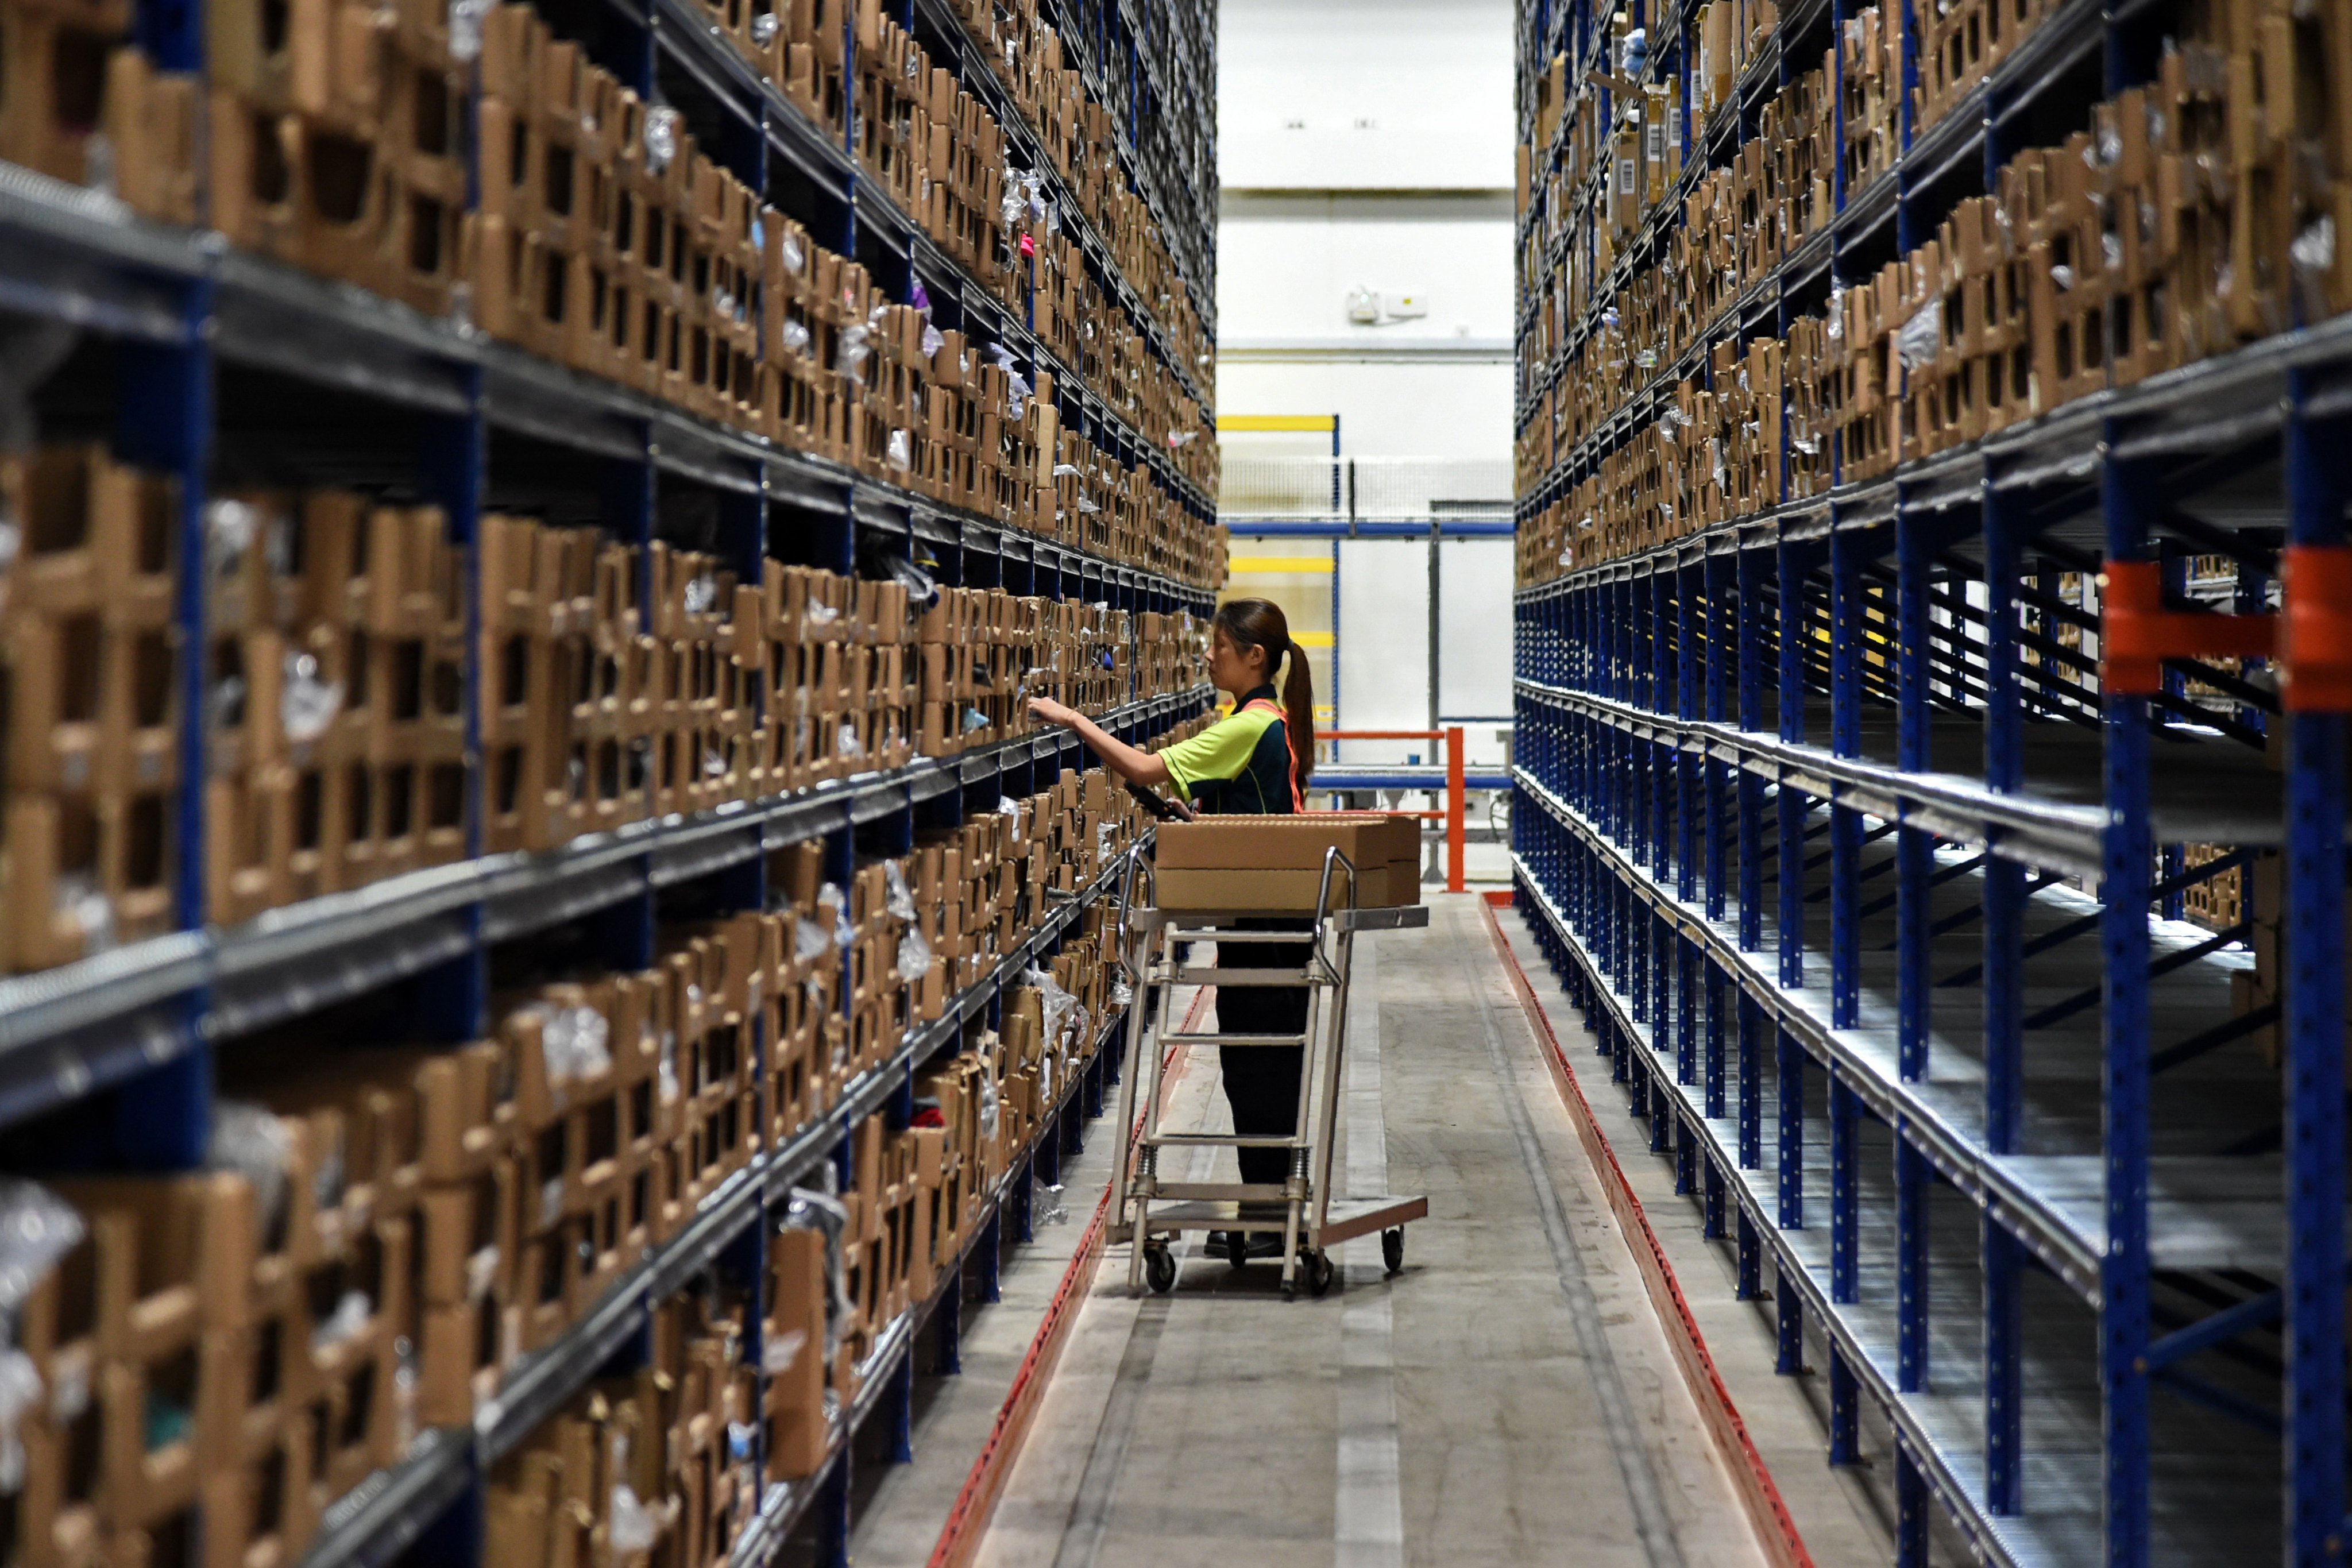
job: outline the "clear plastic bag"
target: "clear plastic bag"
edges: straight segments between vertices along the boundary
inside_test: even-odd
[[[667,106],[655,106],[646,111],[644,120],[643,141],[646,166],[649,172],[657,174],[665,171],[675,158],[678,149],[679,115],[676,110]]]
[[[30,1355],[12,1344],[0,1344],[0,1496],[12,1496],[24,1489],[27,1459],[21,1437],[22,1423],[26,1413],[37,1407],[43,1394],[42,1380]]]
[[[807,1344],[807,1335],[799,1330],[770,1334],[763,1338],[761,1348],[761,1372],[769,1377],[781,1376],[790,1371]]]
[[[88,1233],[79,1211],[47,1188],[23,1179],[0,1176],[0,1326],[9,1325],[34,1289]]]
[[[449,0],[447,17],[450,53],[458,62],[470,62],[478,58],[482,48],[484,23],[491,8],[492,0]]]
[[[849,1221],[846,1207],[829,1193],[796,1186],[790,1191],[782,1227],[820,1230],[824,1234],[825,1298],[826,1302],[824,1356],[829,1365],[838,1352],[841,1327],[850,1310],[841,1255],[841,1241]],[[829,1178],[834,1173],[829,1163],[824,1167]]]
[[[804,917],[796,917],[794,927],[794,956],[797,963],[812,963],[823,957],[833,938],[823,926]]]
[[[911,984],[919,981],[929,973],[933,954],[929,944],[919,930],[909,929],[902,937],[898,949],[897,973],[901,981]]]
[[[650,1552],[658,1540],[658,1522],[653,1512],[642,1503],[631,1487],[625,1483],[616,1483],[612,1490],[607,1527],[607,1547],[617,1556]]]
[[[290,650],[284,657],[279,713],[281,727],[288,741],[299,745],[311,744],[324,736],[341,709],[344,698],[343,684],[322,679],[318,658],[306,650]]]
[[[334,1310],[312,1328],[310,1348],[314,1355],[324,1355],[364,1331],[372,1314],[372,1304],[364,1292],[354,1289],[345,1291],[338,1300]]]
[[[82,1215],[53,1192],[30,1181],[0,1177],[0,1495],[15,1494],[25,1483],[26,1456],[19,1433],[25,1414],[37,1406],[46,1391],[33,1359],[14,1343],[16,1317],[37,1286],[88,1233]],[[87,1387],[57,1390],[54,1403],[62,1409],[70,1403],[72,1415],[87,1405]]]
[[[898,861],[885,861],[886,907],[893,917],[903,921],[910,921],[917,918],[917,910],[908,884]]]
[[[1895,332],[1895,346],[1901,363],[1906,371],[1915,370],[1932,363],[1940,346],[1943,330],[1941,296],[1931,299],[1910,316]]]
[[[847,899],[836,883],[825,882],[821,885],[816,898],[820,911],[830,909],[834,918],[834,936],[836,946],[845,952],[854,944],[856,932],[846,914]]]
[[[23,540],[22,527],[11,512],[0,506],[0,610],[5,609],[10,572],[22,551]]]
[[[241,1174],[253,1186],[260,1234],[264,1238],[279,1233],[287,1211],[288,1171],[293,1153],[292,1133],[282,1120],[265,1107],[231,1100],[216,1100],[205,1159],[206,1168]]]

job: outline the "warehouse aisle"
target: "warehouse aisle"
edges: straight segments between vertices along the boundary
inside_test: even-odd
[[[1432,1215],[1409,1231],[1404,1274],[1384,1281],[1375,1237],[1348,1246],[1340,1284],[1326,1300],[1282,1302],[1270,1267],[1237,1272],[1190,1247],[1174,1293],[1139,1301],[1126,1296],[1123,1249],[1107,1258],[978,1558],[992,1568],[1444,1563],[1450,1568],[1548,1561],[1654,1565],[1756,1563],[1761,1557],[1659,1327],[1633,1264],[1538,1058],[1472,899],[1433,899],[1432,928],[1360,942],[1339,1161],[1353,1189],[1428,1193]],[[1224,1125],[1215,1073],[1194,1069],[1174,1098],[1185,1125]]]

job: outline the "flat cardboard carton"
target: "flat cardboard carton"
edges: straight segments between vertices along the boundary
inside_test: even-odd
[[[1157,896],[1161,908],[1208,910],[1313,910],[1318,896],[1327,850],[1336,848],[1356,867],[1360,879],[1355,901],[1359,907],[1392,907],[1419,901],[1420,826],[1414,816],[1381,813],[1308,813],[1295,816],[1207,817],[1195,822],[1162,825],[1157,837]],[[1346,902],[1344,872],[1334,870],[1333,904]]]

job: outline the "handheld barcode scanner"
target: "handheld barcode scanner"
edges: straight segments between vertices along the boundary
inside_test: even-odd
[[[1182,802],[1160,795],[1151,789],[1130,781],[1126,783],[1127,791],[1160,821],[1192,821],[1197,815]]]

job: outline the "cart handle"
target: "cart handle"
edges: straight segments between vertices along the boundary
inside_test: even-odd
[[[1131,939],[1131,913],[1137,883],[1140,879],[1150,893],[1156,895],[1156,866],[1143,854],[1143,847],[1139,842],[1126,852],[1117,903],[1117,957],[1113,962],[1126,975],[1131,987],[1140,975],[1127,961]]]
[[[1330,916],[1334,867],[1345,867],[1347,874],[1348,910],[1351,912],[1356,909],[1359,893],[1359,878],[1357,868],[1347,856],[1335,845],[1327,847],[1319,885],[1314,928],[1314,954],[1335,982],[1338,974],[1322,953],[1322,941]]]

